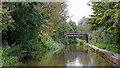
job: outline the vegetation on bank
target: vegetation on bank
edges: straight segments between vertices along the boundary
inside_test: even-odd
[[[86,40],[84,40],[77,38],[78,44],[85,44],[86,42]]]
[[[111,45],[101,44],[97,43],[89,42],[89,44],[96,46],[99,48],[109,50],[107,51],[117,52],[115,53],[120,53],[120,50],[117,45]],[[86,44],[86,40],[84,40],[77,38],[78,44]]]
[[[89,44],[96,46],[99,48],[109,50],[107,51],[117,52],[115,53],[120,53],[120,48],[119,50],[117,44],[116,46],[114,45],[109,45],[96,43],[89,42]],[[81,39],[78,39],[77,37],[78,44],[86,44],[86,41]],[[89,49],[91,49],[90,47]],[[112,55],[112,54],[111,53],[111,55]]]
[[[120,40],[119,42],[120,38],[120,2],[98,2],[100,3],[96,2],[93,2],[91,6],[93,6],[94,14],[90,16],[92,17],[86,22],[90,24],[91,24],[92,36],[91,34],[92,38],[91,43],[96,46],[100,48],[104,49],[118,53],[120,53]]]
[[[92,16],[91,14],[91,18],[84,17],[78,22],[79,24],[78,26],[79,32],[84,33],[88,33],[90,38],[91,35],[92,41],[91,39],[90,43],[100,48],[104,49],[118,53],[120,53],[120,2],[109,2],[103,1],[105,2],[92,2],[87,4],[90,6],[92,6],[93,11],[94,11]]]
[[[116,53],[120,53],[120,49],[119,51],[118,46],[113,45],[109,45],[96,43],[88,43],[91,44],[98,47],[98,48],[105,49],[109,51],[116,52]]]
[[[90,26],[92,27],[90,27],[92,31],[92,39],[93,37],[92,41],[100,44],[113,45],[117,45],[119,48],[120,50],[120,40],[119,42],[120,38],[120,2],[92,2],[92,6],[91,4],[89,5],[93,7],[92,9],[94,10],[94,14],[90,16],[92,17],[86,22],[92,25]]]
[[[76,30],[76,25],[75,23],[71,21],[67,23],[66,21],[67,15],[65,9],[67,5],[65,3],[57,2],[53,3],[53,2],[44,3],[38,2],[30,2],[32,3],[26,2],[5,2],[3,3],[2,4],[2,48],[3,52],[2,57],[3,66],[9,66],[24,58],[24,57],[33,55],[34,52],[44,52],[52,50],[56,50],[68,44],[69,44],[69,40],[66,35],[66,33],[71,31],[72,32]],[[73,41],[76,39],[74,38],[69,39]]]
[[[72,43],[79,41],[78,43],[80,44],[84,44],[85,42],[85,38],[78,38],[80,39],[72,38],[68,38],[66,34],[67,32],[71,32],[88,33],[88,37],[92,37],[91,43],[96,46],[100,48],[106,49],[115,52],[120,53],[119,49],[120,49],[120,24],[120,2],[92,2],[92,4],[87,3],[89,4],[88,5],[92,6],[94,11],[93,15],[91,15],[91,18],[83,17],[83,19],[80,19],[79,24],[80,25],[77,25],[73,22],[72,21],[66,22],[66,19],[70,17],[67,16],[66,6],[67,7],[66,3],[54,2],[42,3],[44,2],[30,2],[32,3],[24,2],[8,2],[4,3],[6,2],[2,3],[2,50],[0,50],[0,52],[3,51],[2,58],[3,66],[8,66],[15,63],[20,60],[27,56],[29,56],[33,55],[34,52],[44,52],[52,50],[56,50],[69,44],[69,42],[73,42]]]

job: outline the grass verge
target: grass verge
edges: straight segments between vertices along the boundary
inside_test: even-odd
[[[120,53],[120,48],[119,50],[118,46],[113,45],[109,45],[96,43],[88,43],[91,44],[98,47],[98,48],[105,49],[109,51],[114,51],[112,52]]]

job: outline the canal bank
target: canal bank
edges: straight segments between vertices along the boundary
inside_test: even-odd
[[[53,44],[55,47],[55,49],[47,49],[44,51],[40,50],[42,51],[35,51],[30,54],[31,55],[25,56],[25,57],[10,65],[11,66],[16,66],[14,67],[19,66],[39,66],[35,64],[39,64],[40,60],[41,62],[42,58],[47,56],[50,57],[47,55],[52,55],[60,50],[64,48],[64,45],[60,43],[58,43],[57,42],[56,47],[54,43]],[[27,64],[25,64],[26,62],[27,60]],[[39,62],[37,62],[38,60]],[[3,65],[3,67],[4,67],[4,66]]]
[[[104,49],[99,48],[93,45],[87,43],[85,44],[89,46],[88,47],[92,48],[93,51],[98,54],[102,56],[104,59],[112,64],[112,66],[120,66],[120,54],[110,51],[108,51]],[[113,56],[109,54],[111,54],[115,55]]]

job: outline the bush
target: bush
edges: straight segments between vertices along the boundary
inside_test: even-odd
[[[92,50],[92,48],[88,48],[88,50]]]
[[[79,44],[82,44],[87,43],[85,42],[87,41],[83,40],[77,38],[77,40]]]
[[[114,54],[109,54],[112,56],[114,56]]]
[[[8,47],[8,45],[5,46],[7,47],[3,47],[3,55],[2,53],[3,66],[9,66],[9,65],[14,63],[16,61],[20,59],[23,55],[22,56],[23,52],[19,49],[21,48],[19,46],[15,46],[12,48]]]
[[[113,42],[112,37],[108,34],[102,31],[102,28],[100,28],[96,31],[93,31],[92,36],[91,34],[92,38],[91,42],[100,43],[108,45],[106,44],[112,44]]]
[[[46,41],[44,47],[48,50],[56,50],[61,47],[63,47],[65,46],[61,43],[55,42],[57,41],[50,40],[48,41]]]

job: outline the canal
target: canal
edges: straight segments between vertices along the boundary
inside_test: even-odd
[[[56,52],[52,52],[52,51],[44,53],[44,54],[39,53],[34,57],[32,57],[21,60],[19,66],[111,66],[111,64],[103,59],[102,57],[88,49],[87,46],[83,45],[71,45],[69,46],[68,46]]]

